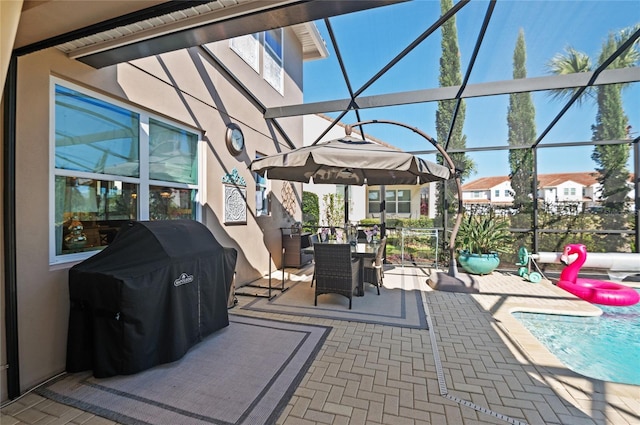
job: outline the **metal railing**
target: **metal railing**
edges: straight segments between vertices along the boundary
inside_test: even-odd
[[[386,254],[387,261],[392,263],[398,261],[404,267],[405,265],[438,267],[439,252],[440,230],[435,228],[387,228],[387,250]],[[392,252],[398,248],[398,244],[400,252],[399,258]]]

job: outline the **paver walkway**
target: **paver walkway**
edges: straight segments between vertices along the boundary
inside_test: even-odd
[[[416,329],[250,311],[236,308],[231,313],[332,326],[333,330],[277,423],[285,425],[300,424],[536,424],[587,424],[640,425],[640,386],[609,383],[581,376],[568,369],[541,345],[510,313],[517,310],[586,315],[599,314],[599,309],[563,291],[547,281],[531,284],[514,275],[495,272],[491,275],[479,277],[480,294],[465,294],[434,291],[425,284],[429,270],[399,267],[385,271],[385,286],[394,287],[404,278],[422,281],[422,298],[428,317],[429,329]],[[2,409],[1,424],[114,424],[107,420],[30,394]],[[240,305],[251,301],[252,297],[238,297]]]

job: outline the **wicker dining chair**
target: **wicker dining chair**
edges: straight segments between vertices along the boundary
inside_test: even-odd
[[[313,247],[317,244],[321,242],[319,240],[319,235],[316,233],[309,235],[309,242],[311,247]],[[314,266],[314,271],[311,282],[311,287],[313,287],[316,278],[315,275],[315,268]]]
[[[376,287],[378,296],[380,293],[380,288],[383,284],[384,271],[383,268],[383,260],[386,244],[387,237],[386,236],[381,239],[375,259],[371,263],[368,259],[364,265],[363,269],[364,273],[363,277],[363,281],[372,284]]]
[[[359,259],[352,259],[351,252],[351,246],[348,244],[326,244],[320,243],[314,245],[315,277],[315,290],[314,305],[317,305],[317,301],[318,295],[333,293],[343,295],[349,299],[349,309],[352,309],[352,298],[360,277],[360,266]]]

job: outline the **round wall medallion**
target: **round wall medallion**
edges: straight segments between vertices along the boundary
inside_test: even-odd
[[[231,123],[227,125],[225,136],[225,142],[229,151],[233,156],[237,156],[243,151],[245,143],[243,134],[240,128],[237,124]]]

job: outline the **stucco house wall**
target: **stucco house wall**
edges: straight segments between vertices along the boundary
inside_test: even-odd
[[[504,182],[499,184],[495,186],[490,189],[490,196],[491,202],[505,203],[509,203],[513,202],[512,190],[511,185],[509,181]],[[496,197],[496,191],[498,191],[498,195]]]
[[[204,176],[201,186],[201,219],[222,244],[239,250],[236,285],[241,285],[262,276],[269,268],[271,251],[278,267],[280,247],[280,227],[287,221],[281,201],[282,182],[271,181],[272,199],[271,215],[263,217],[255,217],[255,180],[247,166],[258,152],[269,155],[281,150],[285,141],[264,119],[261,111],[220,72],[211,57],[199,46],[100,69],[96,69],[70,59],[57,49],[52,48],[20,57],[18,63],[16,180],[17,204],[17,270],[20,378],[23,391],[64,370],[69,306],[68,295],[68,271],[72,263],[51,264],[49,256],[49,229],[52,224],[49,201],[52,139],[50,120],[53,102],[50,96],[51,76],[56,77],[121,102],[145,109],[203,133],[202,148]],[[228,47],[228,40],[207,46],[264,105],[272,106],[302,102],[302,57],[300,43],[291,31],[285,30],[285,69],[284,96],[278,93]],[[247,182],[247,225],[224,225],[223,218],[222,178],[235,169]],[[237,157],[231,156],[224,143],[225,125],[231,122],[240,124],[247,141],[245,151]],[[281,125],[293,141],[302,140],[302,119],[284,119]],[[293,184],[294,190],[300,200],[302,184]],[[301,219],[298,207],[296,219]]]
[[[467,201],[471,202],[476,201],[487,201],[490,199],[489,190],[466,190],[468,191],[463,191],[463,201]]]
[[[583,190],[584,186],[580,184],[570,180],[558,184],[556,191],[557,200],[561,202],[581,202],[583,198]]]

